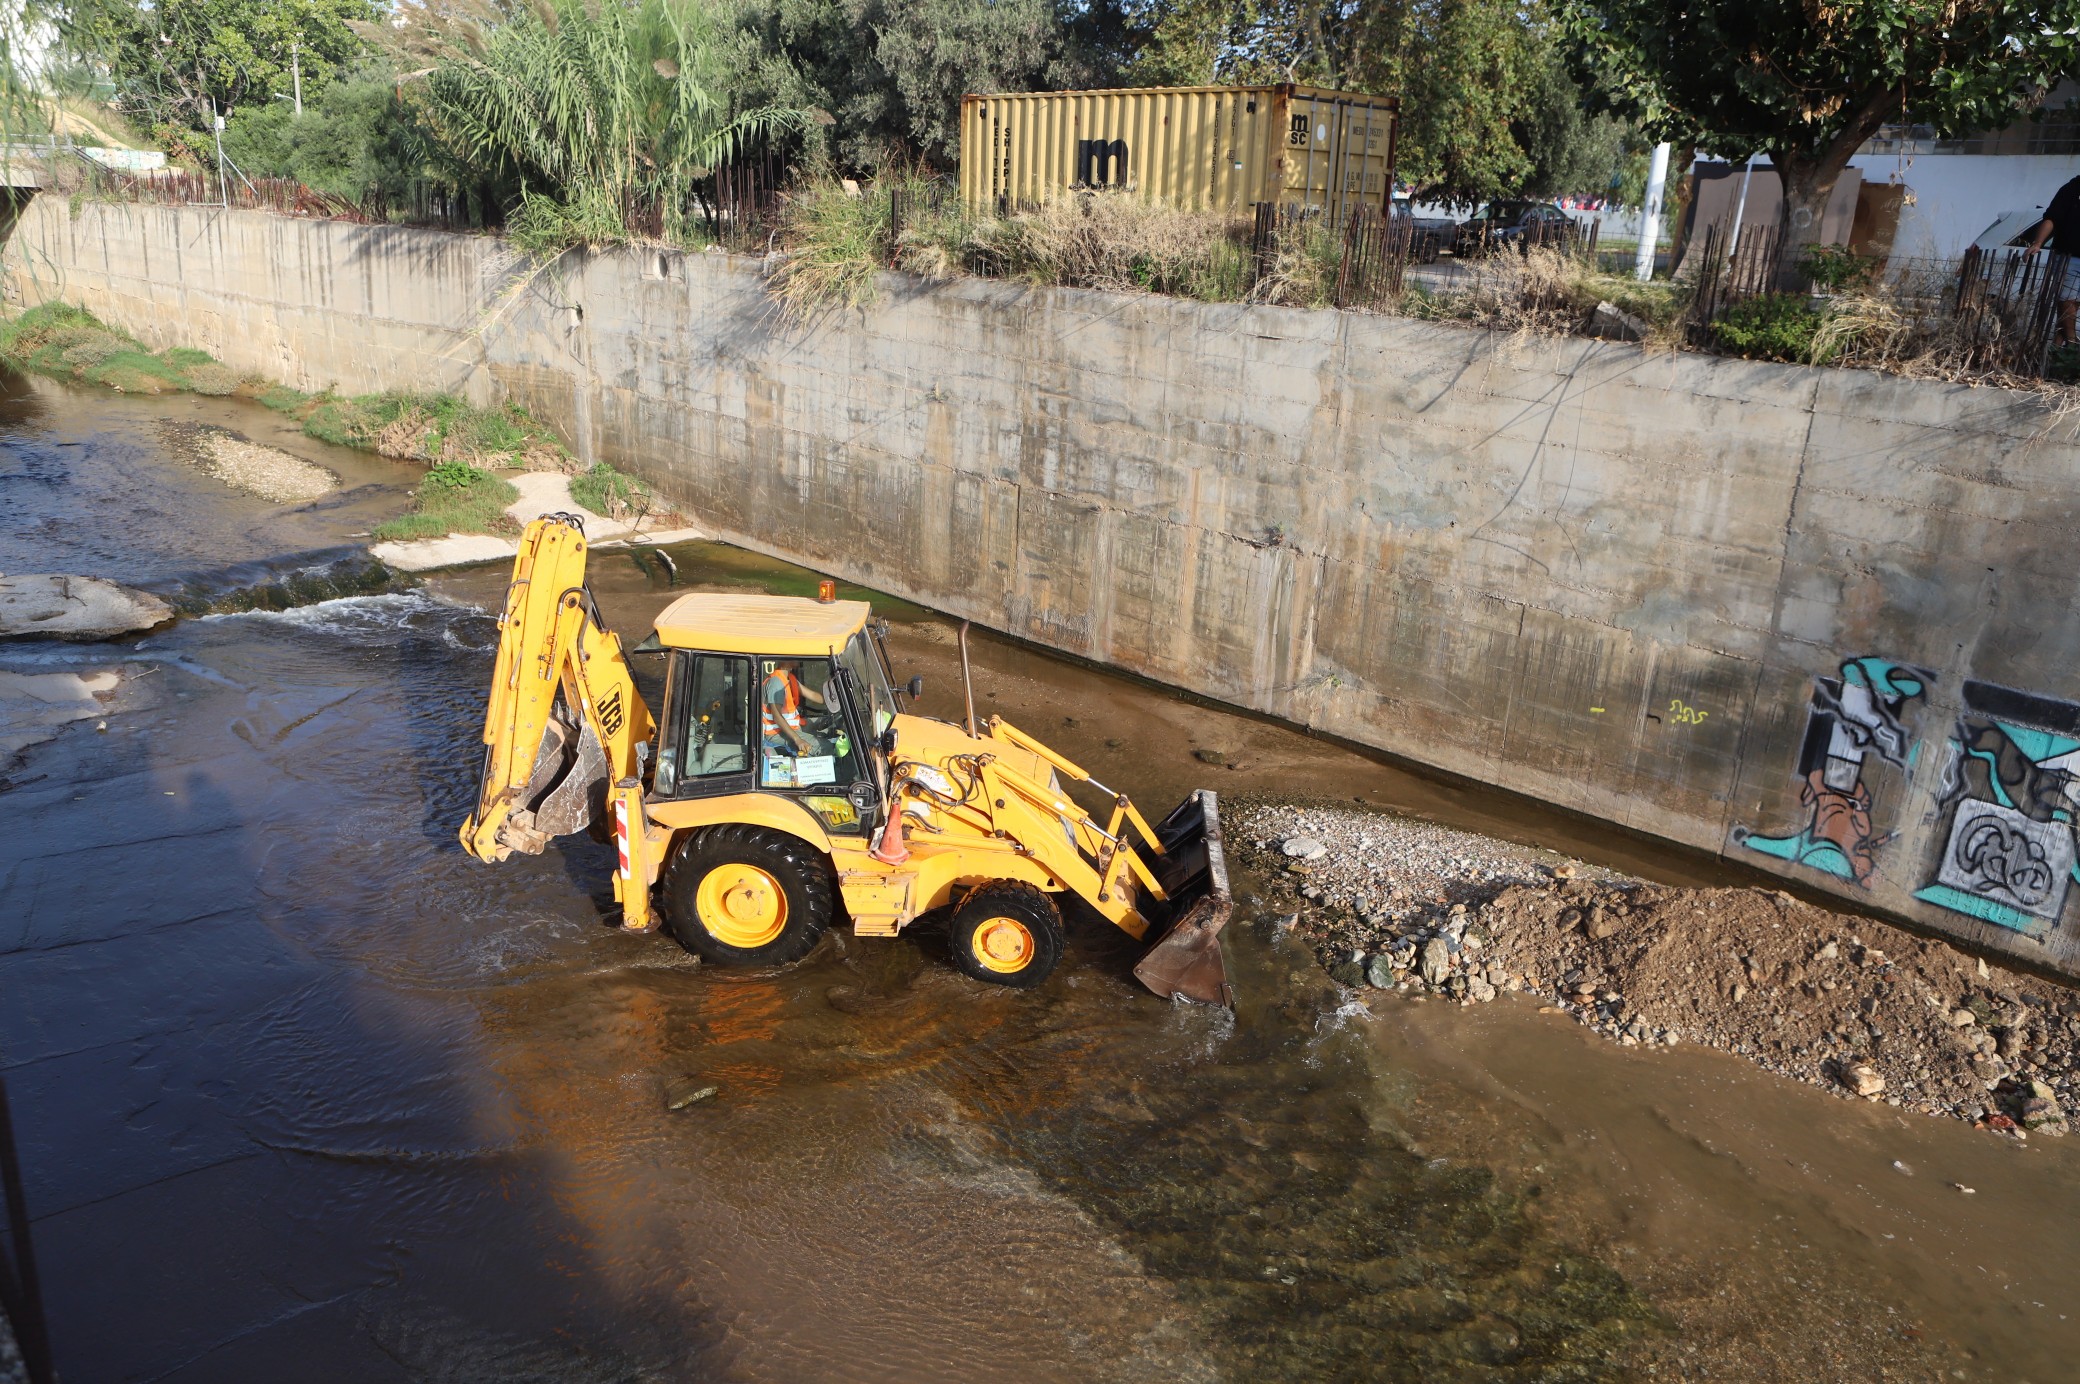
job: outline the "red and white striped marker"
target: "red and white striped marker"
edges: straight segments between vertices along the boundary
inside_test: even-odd
[[[626,799],[617,799],[614,805],[615,821],[615,836],[619,860],[619,875],[625,881],[632,877],[628,831]]]

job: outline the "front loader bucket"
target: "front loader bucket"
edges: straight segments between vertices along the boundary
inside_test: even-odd
[[[1172,907],[1171,922],[1133,970],[1136,977],[1153,992],[1165,998],[1232,1006],[1232,990],[1228,984],[1219,936],[1233,911],[1215,792],[1198,789],[1158,825],[1156,832],[1166,851],[1151,863]]]

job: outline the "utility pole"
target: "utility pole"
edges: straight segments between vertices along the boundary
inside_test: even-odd
[[[225,127],[224,117],[218,113],[213,95],[210,100],[217,169],[220,188],[220,203],[228,209],[228,185],[225,178],[225,158],[222,145],[222,133]]]
[[[1658,245],[1660,221],[1671,148],[1669,143],[1663,142],[1656,145],[1652,158],[1643,208],[1634,271],[1636,280],[1645,281],[1652,279]]]
[[[303,114],[303,102],[301,89],[299,41],[292,37],[291,45],[294,112],[298,118]]]

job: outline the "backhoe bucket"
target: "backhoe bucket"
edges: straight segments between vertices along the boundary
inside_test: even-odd
[[[1165,998],[1232,1006],[1232,990],[1228,984],[1219,936],[1233,911],[1215,792],[1198,789],[1156,827],[1166,853],[1150,863],[1173,908],[1170,924],[1133,970],[1136,977],[1153,992]]]
[[[553,838],[604,825],[606,788],[609,777],[604,751],[589,722],[575,723],[568,709],[559,698],[546,725],[540,749],[518,806],[509,814],[497,835],[499,845],[524,854],[541,854]]]

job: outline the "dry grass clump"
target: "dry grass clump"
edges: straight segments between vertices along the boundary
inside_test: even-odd
[[[787,196],[780,211],[780,234],[785,253],[769,280],[769,290],[787,318],[802,322],[829,310],[870,307],[878,298],[877,275],[887,262],[890,220],[889,197],[879,185],[867,191],[854,192],[832,177],[807,180]]]
[[[372,437],[372,449],[385,456],[401,459],[432,461],[439,459],[442,441],[429,412],[415,404],[408,404],[393,417],[375,428]]]
[[[238,391],[245,381],[239,372],[216,361],[188,367],[185,372],[188,388],[196,393],[211,396],[228,396]]]
[[[1240,226],[1225,214],[1178,209],[1144,201],[1125,189],[1065,195],[1004,218],[986,228],[983,243],[1000,258],[1008,274],[1034,283],[1112,291],[1161,293],[1213,301],[1230,301],[1241,297],[1247,285],[1247,254]]]
[[[1050,286],[1162,294],[1213,302],[1243,301],[1319,309],[1337,304],[1344,240],[1317,220],[1298,217],[1253,264],[1249,225],[1222,213],[1189,211],[1144,201],[1130,189],[1076,190],[1003,215],[970,215],[950,188],[912,171],[898,171],[859,190],[828,176],[804,179],[784,204],[779,261],[769,288],[785,315],[798,322],[834,309],[869,308],[880,296],[879,274],[890,266],[936,281],[970,274]],[[1641,281],[1599,271],[1591,260],[1561,247],[1545,246],[1485,259],[1466,274],[1466,285],[1437,290],[1412,277],[1399,303],[1382,309],[1425,320],[1456,321],[1517,336],[1595,334],[1599,306],[1608,303],[1631,318],[1649,350],[1687,349],[1700,344],[1745,357],[1872,368],[1915,377],[1997,384],[2080,399],[2080,392],[2009,369],[2022,323],[2005,309],[1957,313],[1955,282],[1947,268],[1878,282],[1874,266],[1848,253],[1814,257],[1807,268],[1834,296],[1814,301],[1801,293],[1768,295],[1726,306],[1707,324],[1693,318],[1689,281]],[[2052,359],[2053,377],[2080,376],[2080,347]]]
[[[2072,394],[2071,386],[2017,373],[2008,365],[2018,344],[2029,354],[2022,306],[1985,305],[1959,313],[1957,283],[1946,269],[1918,266],[1905,273],[1836,295],[1821,311],[1812,357],[1815,361],[1887,371],[1913,378],[2011,387],[2064,396]]]
[[[1669,349],[1681,344],[1682,317],[1688,298],[1688,285],[1666,281],[1643,283],[1627,277],[1599,272],[1591,262],[1556,247],[1535,247],[1522,254],[1505,253],[1482,263],[1471,287],[1437,294],[1415,285],[1404,297],[1402,314],[1427,320],[1456,321],[1513,334],[1574,334],[1585,330],[1599,305],[1606,302],[1646,324],[1648,347]]]
[[[85,373],[103,365],[113,357],[133,348],[131,343],[112,333],[98,333],[64,348],[60,353],[60,359],[77,373]]]
[[[1342,249],[1341,241],[1318,222],[1312,222],[1280,238],[1247,294],[1249,301],[1307,308],[1324,308],[1332,305]]]
[[[789,318],[800,321],[834,309],[866,308],[879,299],[878,272],[891,266],[936,281],[970,273],[1052,286],[1169,294],[1211,301],[1238,301],[1249,287],[1245,229],[1224,214],[1188,211],[1143,202],[1129,190],[1074,192],[1004,216],[969,216],[947,189],[913,173],[897,171],[856,192],[829,178],[807,180],[788,197],[781,216],[782,257],[770,280],[770,292]]]

